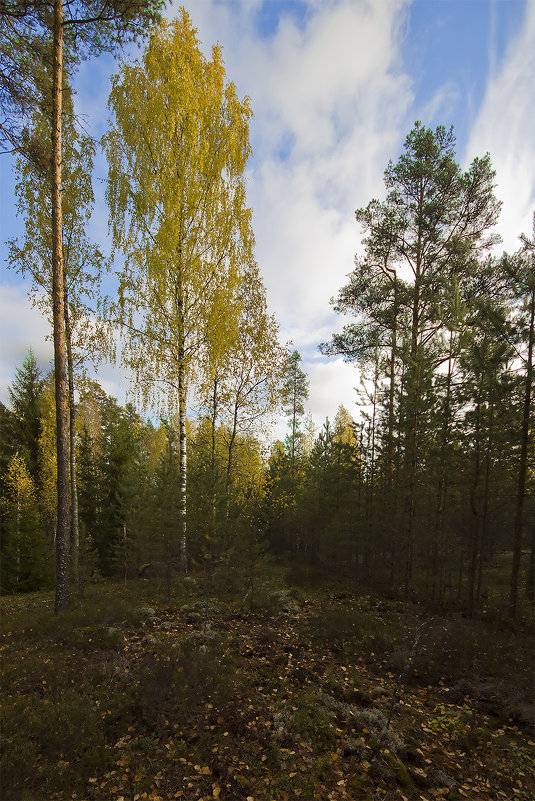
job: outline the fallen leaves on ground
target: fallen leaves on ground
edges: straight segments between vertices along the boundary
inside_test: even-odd
[[[2,659],[13,668],[6,704],[16,711],[7,720],[5,749],[11,786],[4,781],[4,801],[18,798],[156,801],[216,799],[238,801],[378,799],[409,801],[514,799],[528,801],[535,797],[532,730],[497,715],[494,701],[462,694],[445,676],[429,682],[401,676],[393,655],[400,637],[410,638],[421,621],[401,605],[380,614],[399,630],[388,642],[384,634],[352,635],[352,614],[356,623],[378,605],[376,598],[348,593],[328,597],[310,594],[276,610],[240,608],[235,602],[208,602],[193,598],[188,604],[160,606],[155,613],[120,625],[120,645],[114,648],[101,633],[94,648],[79,634],[58,642],[46,636],[27,637],[23,629],[4,637]],[[85,734],[71,748],[69,741],[46,742],[46,730],[58,717],[66,687],[74,686],[83,698],[89,720]],[[27,766],[11,752],[24,741],[10,726],[24,708],[36,728],[25,732]],[[332,625],[338,611],[343,618],[337,636],[322,631],[321,620]]]

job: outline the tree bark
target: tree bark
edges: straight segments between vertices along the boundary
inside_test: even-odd
[[[226,470],[226,517],[228,521],[230,510],[230,502],[231,492],[232,474],[234,450],[234,445],[236,440],[238,421],[238,403],[236,399],[233,414],[233,423],[231,435],[228,444],[228,450]]]
[[[179,502],[178,506],[179,518],[179,533],[180,563],[182,571],[185,576],[187,573],[187,543],[186,520],[186,499],[187,481],[186,474],[187,464],[186,441],[186,392],[185,369],[184,363],[185,359],[183,344],[179,356],[179,366],[178,370],[179,378]]]
[[[527,462],[530,422],[531,391],[533,375],[534,317],[535,319],[535,281],[531,290],[529,335],[527,364],[521,436],[521,447],[516,507],[514,525],[513,558],[511,577],[509,607],[509,615],[512,619],[516,617],[517,608],[523,520],[523,512],[526,489]]]
[[[386,476],[387,476],[387,489],[391,492],[393,483],[394,461],[394,426],[395,386],[395,372],[397,353],[397,321],[399,308],[397,275],[394,270],[394,303],[393,322],[391,342],[391,350],[389,380],[388,409],[388,456]]]
[[[69,406],[69,445],[70,467],[70,512],[72,556],[71,564],[75,585],[79,588],[79,530],[76,461],[75,427],[76,413],[74,398],[74,371],[73,367],[71,329],[66,282],[64,279],[65,326]]]
[[[424,197],[423,182],[420,187],[418,206],[418,233],[413,301],[412,308],[410,362],[410,371],[408,385],[408,423],[406,464],[408,468],[407,518],[405,538],[405,555],[404,593],[408,594],[412,577],[413,563],[413,550],[414,522],[416,515],[415,502],[418,462],[420,407],[421,356],[419,351],[420,323],[421,284],[424,268],[422,253],[422,243],[423,235],[421,219]]]
[[[217,534],[217,469],[216,446],[217,428],[218,406],[218,375],[216,370],[213,381],[211,428],[211,533],[210,554],[212,553],[212,547],[215,542]]]
[[[528,601],[533,602],[535,599],[535,524],[533,524],[531,531],[530,556],[529,565],[526,578],[526,582],[525,595]]]
[[[69,424],[66,367],[66,350],[63,265],[62,206],[61,194],[62,180],[62,96],[63,50],[63,0],[54,1],[53,50],[52,137],[51,181],[52,211],[52,259],[53,317],[55,393],[57,445],[57,524],[56,547],[56,585],[55,614],[68,610],[70,605],[69,574],[70,551],[69,500]]]
[[[476,411],[476,416],[474,466],[474,472],[470,498],[470,504],[473,517],[471,523],[470,532],[467,597],[466,600],[468,617],[472,617],[474,610],[474,598],[477,564],[477,558],[479,549],[481,522],[480,505],[477,496],[481,473],[481,426],[483,383],[483,375],[481,375],[478,388]]]
[[[482,595],[483,567],[484,563],[488,557],[488,521],[490,486],[491,467],[494,431],[494,400],[491,398],[489,414],[489,431],[486,450],[484,493],[483,498],[483,503],[481,527],[481,537],[476,594],[479,603]]]

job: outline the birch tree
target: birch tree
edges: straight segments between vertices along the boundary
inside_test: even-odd
[[[207,363],[204,370],[205,377],[201,391],[206,396],[211,395],[207,405],[211,407],[213,441],[217,421],[221,419],[225,423],[224,436],[226,453],[225,490],[227,515],[229,509],[236,444],[239,434],[243,438],[256,435],[262,419],[275,412],[281,401],[281,384],[287,356],[278,341],[278,326],[274,317],[268,313],[265,289],[257,265],[252,263],[245,271],[235,294],[235,330],[223,351],[211,349],[207,352]]]
[[[201,353],[226,334],[230,301],[243,265],[250,263],[253,244],[249,210],[246,206],[243,173],[250,151],[248,129],[251,112],[248,99],[240,100],[232,83],[226,83],[220,47],[213,47],[211,61],[203,55],[189,16],[184,10],[176,20],[155,30],[141,62],[123,66],[113,81],[109,104],[116,118],[104,140],[109,166],[108,201],[111,214],[110,226],[114,244],[124,253],[125,265],[119,274],[119,300],[115,308],[125,337],[124,362],[134,370],[141,399],[147,404],[158,389],[165,388],[171,401],[179,406],[179,476],[180,560],[183,571],[187,568],[186,537],[186,413],[188,389],[201,364]]]

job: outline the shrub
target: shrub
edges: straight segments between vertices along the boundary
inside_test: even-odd
[[[2,787],[2,799],[19,799],[32,792],[37,796],[46,794],[49,783],[56,789],[61,782],[57,767],[69,763],[74,767],[69,772],[69,787],[75,781],[75,776],[85,775],[90,771],[96,757],[105,761],[105,746],[102,733],[98,725],[100,717],[98,710],[75,690],[66,688],[55,697],[22,696],[15,700],[2,716],[3,749],[1,759]]]
[[[136,679],[135,704],[146,726],[159,728],[166,719],[178,716],[183,709],[191,709],[204,704],[209,699],[219,703],[224,703],[230,700],[235,692],[236,674],[230,657],[223,653],[219,643],[213,639],[206,643],[201,640],[190,638],[171,645],[166,643],[158,644],[153,655],[139,668]]]
[[[373,613],[359,609],[334,605],[328,605],[318,614],[309,618],[305,625],[304,635],[327,647],[334,645],[335,650],[343,650],[351,654],[361,651],[372,651],[378,654],[387,650],[392,646],[394,636],[389,626]]]

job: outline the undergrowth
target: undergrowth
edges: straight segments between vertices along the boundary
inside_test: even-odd
[[[149,581],[89,588],[86,599],[76,600],[70,613],[55,617],[50,593],[3,598],[2,664],[3,684],[1,777],[3,801],[108,800],[234,799],[251,797],[258,801],[309,799],[411,799],[508,797],[526,801],[535,795],[530,759],[533,730],[529,714],[532,641],[530,633],[485,621],[432,614],[419,605],[357,593],[331,582],[313,589],[285,585],[281,571],[266,572],[249,595],[236,583],[219,576],[222,594],[210,597],[202,577],[177,586],[170,601]]]

